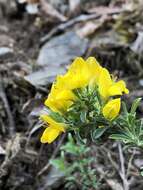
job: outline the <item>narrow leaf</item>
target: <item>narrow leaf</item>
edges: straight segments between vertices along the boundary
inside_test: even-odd
[[[97,139],[102,136],[104,132],[109,128],[106,127],[101,127],[103,128],[99,128],[95,130],[94,131],[92,135],[93,138],[96,139]]]
[[[137,98],[136,101],[135,99],[131,107],[131,113],[134,114],[135,113],[137,108],[139,105],[141,101],[141,98]]]

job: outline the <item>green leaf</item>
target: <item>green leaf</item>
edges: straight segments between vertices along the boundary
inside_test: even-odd
[[[117,140],[122,140],[124,142],[125,141],[129,141],[127,142],[131,141],[131,139],[128,135],[124,134],[113,134],[109,136],[109,138]]]
[[[141,176],[143,176],[143,171],[140,172]]]
[[[53,166],[62,171],[64,171],[66,169],[65,164],[63,159],[59,158],[60,159],[54,159],[50,160],[50,162]]]
[[[49,114],[51,118],[55,120],[56,122],[63,123],[65,122],[63,117],[58,113],[56,112],[50,111],[50,114]]]
[[[76,139],[78,143],[83,145],[86,144],[86,140],[81,137],[80,132],[81,131],[75,131],[75,133]]]
[[[140,171],[141,176],[143,176],[143,168],[141,166]]]
[[[104,133],[108,128],[106,127],[101,127],[103,128],[99,128],[95,129],[93,133],[92,134],[92,138],[95,140],[102,136]]]
[[[131,112],[133,115],[136,111],[136,110],[140,103],[142,98],[138,98],[135,100],[134,101],[131,107]]]
[[[87,113],[86,110],[82,110],[84,111],[81,111],[80,116],[81,121],[84,123],[86,122],[86,117]]]
[[[78,151],[79,147],[77,146],[76,145],[72,139],[70,139],[70,141],[66,143],[66,144],[61,147],[61,150],[63,150],[68,153],[70,153],[76,155],[78,154]],[[71,138],[71,137],[70,136],[70,138]]]
[[[125,102],[123,100],[122,103],[123,112],[126,114],[128,113],[127,107]]]
[[[61,150],[65,150],[67,153],[71,153],[72,154],[77,155],[77,148],[76,148],[71,144],[69,143],[61,147]]]
[[[69,142],[74,144],[74,140],[70,132],[68,135],[68,138]]]

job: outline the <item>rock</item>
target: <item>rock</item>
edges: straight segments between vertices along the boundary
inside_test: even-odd
[[[133,51],[139,55],[142,55],[143,53],[143,32],[139,32],[137,37],[135,41],[132,45],[131,47],[132,51]]]
[[[143,159],[138,158],[137,157],[134,161],[135,166],[139,168],[141,168],[143,165]]]
[[[39,70],[39,71],[34,72],[29,75],[26,76],[25,79],[26,80],[30,83],[37,88],[39,87],[48,85],[48,84],[53,82],[54,79],[57,74],[63,74],[65,70],[65,68],[61,67],[56,67],[51,66],[44,68]]]
[[[3,47],[13,47],[15,42],[12,38],[5,34],[0,34],[0,46]],[[5,32],[8,32],[8,30],[8,28],[4,29],[7,30],[7,31],[3,31]],[[0,25],[0,27],[1,27],[1,26]]]
[[[52,83],[55,78],[56,75],[64,73],[66,69],[66,65],[70,63],[75,57],[83,55],[87,49],[88,41],[87,39],[81,39],[76,33],[72,32],[68,32],[64,34],[59,36],[52,39],[48,42],[41,48],[39,56],[37,62],[42,68],[39,70],[30,74],[31,75],[26,76],[25,79],[37,88],[44,86],[46,86],[51,83]]]
[[[75,32],[68,32],[64,34],[56,37],[47,42],[41,49],[40,52],[39,56],[37,61],[38,65],[44,66],[45,65],[49,65],[56,66],[69,64],[71,61],[73,59],[78,56],[80,56],[84,54],[87,48],[88,44],[88,40],[84,38],[85,39],[81,39]]]
[[[40,4],[34,3],[36,4],[28,4],[26,7],[26,11],[30,14],[38,14],[39,11],[38,6]]]
[[[95,37],[92,41],[93,48],[94,47],[103,49],[107,49],[121,47],[127,47],[127,43],[121,40],[120,34],[119,36],[114,30],[112,30],[110,31],[104,32],[96,36]]]
[[[140,86],[143,86],[143,79],[140,79],[139,82]]]
[[[13,53],[13,49],[6,47],[0,47],[0,58],[4,56],[6,56]]]
[[[5,0],[4,4],[5,10],[5,14],[9,16],[10,16],[14,13],[17,12],[17,7],[16,0],[12,0],[8,1],[10,0]]]

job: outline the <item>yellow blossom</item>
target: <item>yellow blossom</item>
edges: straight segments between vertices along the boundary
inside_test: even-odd
[[[46,115],[42,115],[40,116],[41,120],[42,120],[49,125],[44,131],[41,137],[41,142],[44,143],[51,143],[62,133],[60,132],[65,132],[65,124],[61,123],[59,123],[53,120],[50,116]]]
[[[99,76],[102,69],[102,68],[94,57],[89,57],[85,62],[81,57],[77,57],[79,58],[76,58],[69,68],[67,73],[66,74],[62,76],[58,76],[56,82],[57,86],[60,86],[60,88],[69,89],[73,89],[82,88],[90,84],[97,84],[98,80],[99,80]]]
[[[53,84],[52,87],[51,91],[48,97],[45,102],[45,105],[51,109],[53,111],[57,112],[61,112],[65,111],[72,105],[73,101],[74,99],[75,101],[76,97],[72,91],[70,90],[64,90],[64,87],[62,90],[61,88],[56,85],[58,84]]]
[[[56,82],[57,86],[59,86],[63,88],[72,90],[73,89],[82,88],[88,85],[90,75],[88,71],[88,67],[86,62],[80,57],[76,58],[69,68],[68,71],[65,75],[57,77],[57,81]]]
[[[121,104],[121,99],[119,98],[111,100],[103,107],[103,114],[106,119],[111,120],[112,120],[118,116],[120,110]]]
[[[107,69],[103,68],[100,74],[98,86],[99,88],[99,92],[101,96],[105,99],[107,99],[111,96],[118,95],[122,95],[123,93],[128,94],[129,92],[127,88],[126,87],[125,82],[121,80],[121,81],[116,82],[112,80],[110,75]]]
[[[126,85],[124,81],[122,80],[121,80],[117,82],[112,85],[109,89],[109,95],[111,96],[118,95],[122,95],[122,93],[128,94],[129,92],[129,91],[126,87]]]
[[[86,61],[88,67],[88,71],[90,76],[89,81],[90,79],[89,83],[94,85],[98,85],[97,84],[99,80],[99,77],[102,70],[102,68],[98,62],[94,57],[89,57]]]
[[[75,125],[77,121],[77,117],[80,117],[80,107],[82,110],[85,106],[85,111],[89,110],[91,114],[91,117],[94,116],[94,110],[98,109],[100,113],[96,114],[99,118],[101,114],[108,120],[110,121],[114,119],[119,115],[121,104],[121,99],[119,98],[113,99],[113,96],[121,96],[123,93],[128,94],[129,92],[124,81],[122,80],[116,82],[116,79],[113,79],[110,74],[109,71],[101,66],[94,57],[90,57],[86,60],[85,60],[78,56],[73,62],[66,73],[63,75],[58,75],[45,102],[45,104],[48,108],[54,112],[58,112],[62,117],[66,117],[70,121],[71,125]],[[51,143],[67,128],[67,124],[57,122],[48,115],[41,115],[41,120],[43,120],[47,125],[42,135],[41,140],[42,143]],[[79,89],[77,88],[82,88],[82,90],[79,90],[80,95],[76,97],[75,89]],[[73,103],[73,106],[70,112],[68,112],[70,107]],[[101,122],[100,128],[104,127]],[[74,116],[77,112],[77,115],[74,119]],[[83,89],[88,86],[90,88]],[[98,90],[97,97],[95,97]],[[77,102],[77,107],[75,106]],[[79,113],[78,116],[77,109]],[[74,114],[71,113],[74,112]]]

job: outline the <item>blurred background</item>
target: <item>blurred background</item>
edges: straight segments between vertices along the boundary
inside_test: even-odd
[[[56,75],[64,73],[67,67],[75,57],[80,56],[86,58],[93,55],[101,64],[109,69],[114,75],[125,80],[131,93],[126,97],[129,106],[134,98],[143,96],[143,0],[0,0],[0,190],[50,190],[54,189],[58,190],[69,189],[64,187],[64,176],[50,165],[49,160],[57,156],[59,147],[65,141],[67,137],[62,138],[50,145],[42,145],[39,140],[43,131],[38,120],[40,110],[43,108],[43,103],[48,94],[52,83]],[[95,146],[91,150],[92,156],[96,158],[95,163],[98,175],[100,179],[101,183],[99,190],[127,190],[122,188],[118,167],[120,165],[118,157],[118,151],[116,142],[107,141],[100,148]],[[124,153],[128,166],[128,179],[130,184],[131,190],[143,190],[143,181],[138,172],[143,164],[143,155],[141,151],[136,149],[130,149]],[[142,116],[143,108],[143,101],[138,110],[139,115]],[[82,189],[82,187],[75,186],[73,189]]]

